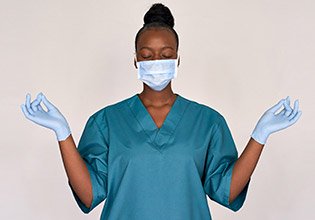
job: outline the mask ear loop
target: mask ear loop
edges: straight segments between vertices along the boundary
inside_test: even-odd
[[[175,64],[175,69],[174,78],[178,77],[177,76],[178,69],[179,65],[179,57],[180,57],[178,53]]]
[[[136,52],[134,52],[134,55],[135,65],[137,69],[137,78],[140,79],[141,78],[140,74],[140,70],[138,64],[137,55],[136,57]]]
[[[138,60],[137,62],[137,56],[135,51],[134,53],[134,57],[135,63],[137,70],[139,68],[137,64]]]

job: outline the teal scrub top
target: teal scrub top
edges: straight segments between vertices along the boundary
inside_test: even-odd
[[[161,128],[158,128],[137,94],[116,103],[107,106],[97,111],[88,118],[77,148],[87,166],[92,184],[93,200],[91,205],[88,209],[80,200],[68,181],[73,195],[79,207],[84,213],[88,213],[106,199],[100,219],[107,220],[210,220],[211,216],[207,201],[206,194],[212,200],[234,211],[239,210],[243,205],[247,192],[250,180],[235,200],[230,205],[228,201],[233,167],[238,157],[238,152],[227,124],[223,116],[215,110],[207,106],[188,99],[176,93],[177,96]]]

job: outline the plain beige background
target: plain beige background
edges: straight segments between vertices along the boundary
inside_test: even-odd
[[[133,60],[135,34],[142,25],[143,16],[154,1],[128,1],[34,0],[24,1],[12,0],[8,1],[0,0],[0,62],[1,84],[0,90],[2,106],[0,110],[1,121],[0,134],[1,158],[0,219],[99,219],[104,202],[87,215],[80,211],[70,191],[55,135],[52,131],[27,120],[20,109],[20,104],[24,103],[26,93],[30,92],[33,98],[42,91],[51,102],[55,104],[67,119],[77,143],[89,116],[104,106],[120,101],[142,91],[142,84],[137,78]],[[227,119],[240,156],[256,123],[264,111],[288,95],[294,100],[299,99],[303,113],[299,121],[291,127],[273,134],[268,140],[252,178],[246,201],[240,211],[233,212],[208,199],[213,219],[276,220],[315,219],[313,207],[315,203],[314,126],[315,104],[314,100],[315,40],[315,4],[313,0],[251,1],[163,1],[171,10],[175,18],[175,28],[179,34],[181,63],[177,78],[172,81],[173,91],[185,97],[216,109]]]

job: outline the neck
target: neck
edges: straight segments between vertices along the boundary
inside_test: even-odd
[[[161,106],[172,103],[175,100],[176,96],[172,90],[171,87],[171,83],[169,83],[168,86],[161,91],[155,91],[145,84],[142,85],[144,85],[144,89],[143,90],[139,95],[139,96],[145,105],[156,106]]]

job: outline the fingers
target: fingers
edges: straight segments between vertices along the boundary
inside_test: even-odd
[[[43,93],[41,91],[39,94],[38,92],[37,99],[41,101],[42,99],[42,97]]]
[[[298,111],[299,105],[299,101],[297,100],[295,100],[294,104],[294,108],[290,115],[289,114],[288,118],[290,121],[293,117],[294,118]]]
[[[51,102],[47,100],[46,96],[43,94],[42,95],[42,100],[46,107],[47,107],[48,111],[54,109],[55,109],[55,107]]]
[[[299,108],[299,100],[295,100],[294,104],[294,108],[292,112],[288,117],[290,125],[294,124],[300,117],[302,113],[303,112],[298,110]]]
[[[26,108],[29,113],[30,114],[34,114],[34,112],[31,107],[30,104],[31,95],[28,93],[27,92],[25,104]]]
[[[34,115],[36,111],[41,110],[39,111],[44,111],[44,110],[40,104],[41,100],[42,102],[42,97],[43,95],[41,91],[37,96],[37,97],[32,103],[31,101],[31,97],[30,93],[27,93],[26,98],[25,104],[20,106],[23,112],[26,117],[34,119]]]
[[[278,115],[282,115],[285,114],[286,110],[284,107],[281,111],[281,112],[278,113]]]
[[[285,102],[284,101],[284,106],[286,111],[285,112],[285,116],[289,116],[292,112],[292,108],[290,106],[290,98],[288,95]]]
[[[269,112],[276,113],[284,103],[286,99],[281,99],[278,103],[269,109],[268,110]]]
[[[302,113],[302,111],[298,111],[296,115],[290,120],[290,123],[291,125],[295,123],[300,117]]]
[[[21,107],[23,114],[24,112],[25,117],[31,120],[35,119],[34,118],[34,116],[30,114],[27,108],[26,109],[26,105],[22,104],[21,103]]]
[[[39,111],[45,111],[46,112],[42,107],[40,104],[37,106]]]
[[[41,91],[37,96],[37,100],[39,100],[39,104],[37,106],[38,110],[41,111],[45,111],[46,112],[42,107],[40,104],[40,103],[42,100],[43,93]]]
[[[41,101],[41,94],[40,92],[37,96],[37,98],[31,103],[31,107],[34,112],[36,112],[38,109],[39,111],[38,107]]]

